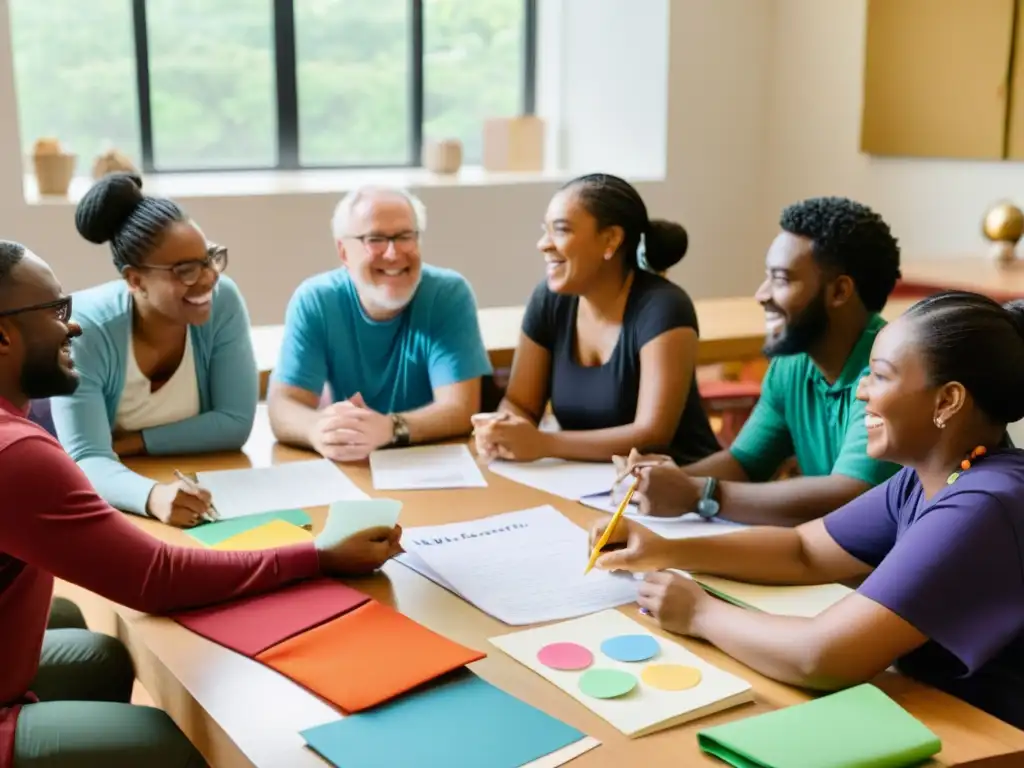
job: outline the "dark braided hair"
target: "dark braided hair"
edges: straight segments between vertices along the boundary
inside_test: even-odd
[[[662,272],[680,261],[686,254],[688,247],[688,234],[680,224],[660,219],[650,220],[644,202],[634,187],[622,178],[604,173],[596,173],[581,176],[566,183],[562,188],[575,190],[583,207],[596,219],[599,229],[617,225],[623,229],[624,235],[620,249],[627,268],[634,268],[638,266],[637,250],[642,235],[644,236],[646,265],[651,271]]]
[[[21,261],[25,253],[25,248],[22,244],[12,241],[0,240],[0,283],[5,282],[14,266]]]
[[[787,207],[781,214],[780,225],[784,231],[813,240],[813,256],[822,267],[835,270],[850,277],[863,304],[869,312],[878,312],[883,309],[899,277],[900,249],[888,226],[878,214],[862,204],[840,197],[820,197],[806,200]]]
[[[127,266],[142,266],[146,258],[158,244],[165,230],[174,223],[188,220],[185,212],[175,203],[169,199],[144,195],[142,191],[142,180],[138,175],[123,172],[110,174],[100,179],[89,189],[76,208],[75,221],[79,233],[90,242],[101,244],[109,241],[114,264],[120,272]]]
[[[988,297],[976,293],[960,291],[946,291],[921,300],[906,311],[904,317],[914,323],[914,335],[923,353],[931,386],[937,387],[955,381],[963,385],[980,409],[996,424],[1010,424],[1024,417],[1024,301],[1017,299],[1003,306]]]

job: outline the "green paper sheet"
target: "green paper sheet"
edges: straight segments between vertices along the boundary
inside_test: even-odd
[[[915,765],[939,752],[942,744],[934,734],[876,687],[864,684],[801,704],[708,729],[698,732],[698,743],[702,750],[737,768],[902,768]]]
[[[258,527],[276,519],[282,520],[301,527],[311,525],[311,517],[302,510],[295,509],[270,512],[251,515],[203,524],[187,530],[184,532],[209,548],[236,535]]]

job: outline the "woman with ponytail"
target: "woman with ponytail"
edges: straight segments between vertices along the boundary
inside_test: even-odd
[[[695,309],[687,292],[661,275],[684,257],[688,246],[687,232],[678,224],[651,218],[637,190],[620,177],[593,173],[570,181],[551,199],[538,248],[544,257],[547,278],[537,286],[525,312],[520,340],[514,357],[508,389],[497,414],[481,414],[474,418],[478,452],[485,457],[524,461],[545,457],[604,462],[641,445],[670,455],[682,462],[694,462],[720,449],[700,402],[695,377],[699,330]],[[537,426],[549,401],[560,430],[543,433]]]
[[[52,414],[58,437],[106,502],[124,511],[149,516],[182,528],[197,524],[211,511],[210,494],[186,482],[159,483],[128,470],[118,459],[139,454],[183,454],[240,449],[251,433],[258,397],[258,380],[247,310],[237,286],[222,274],[227,265],[227,249],[210,243],[195,223],[172,200],[144,195],[140,177],[118,172],[100,179],[81,200],[76,211],[76,225],[81,236],[93,243],[108,243],[120,279],[74,294],[73,315],[84,331],[74,347],[74,360],[81,382],[75,394],[52,399]]]
[[[895,476],[821,519],[792,528],[761,526],[716,537],[670,541],[629,520],[617,525],[609,543],[626,545],[597,559],[598,568],[646,573],[637,598],[642,609],[669,631],[705,639],[752,668],[784,682],[817,690],[832,690],[868,681],[894,664],[904,673],[958,697],[1021,729],[1024,724],[1024,452],[1010,446],[1006,425],[1024,419],[1024,303],[1002,306],[983,295],[949,291],[924,299],[879,332],[873,344],[869,372],[860,382],[857,398],[864,402],[868,455],[904,466]],[[801,585],[861,580],[860,587],[814,618],[783,617],[735,607],[706,594],[695,582],[666,570],[679,569],[760,584]]]

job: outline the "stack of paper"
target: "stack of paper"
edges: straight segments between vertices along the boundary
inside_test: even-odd
[[[628,736],[638,737],[753,701],[755,693],[748,682],[715,667],[676,643],[654,634],[617,610],[608,610],[590,616],[491,638],[491,643],[522,664],[548,680]],[[567,650],[576,650],[571,659]]]
[[[372,451],[369,458],[374,488],[380,490],[452,489],[457,488],[486,487],[487,484],[479,467],[465,444],[451,445],[434,445]]]
[[[278,519],[272,520],[231,537],[212,546],[213,549],[224,551],[256,551],[312,542],[314,537],[309,530],[286,521]]]
[[[941,742],[937,736],[874,686],[864,684],[804,703],[704,730],[698,733],[698,743],[702,750],[737,768],[760,766],[767,768],[895,768],[918,765],[941,750]]]
[[[468,671],[452,680],[414,692],[372,710],[351,715],[341,720],[308,729],[301,734],[311,748],[338,768],[377,768],[381,766],[419,766],[423,768],[448,768],[452,766],[486,766],[490,768],[556,768],[598,745],[596,740],[495,687]]]
[[[290,509],[252,515],[215,522],[209,522],[184,531],[187,535],[208,547],[214,547],[237,537],[274,521],[289,523],[307,531],[311,530],[312,524],[310,516],[302,510]]]
[[[325,459],[293,462],[266,467],[204,472],[197,473],[197,481],[212,494],[213,503],[222,519],[226,519],[290,508],[305,508],[326,505],[339,500],[369,498],[332,462]]]
[[[589,556],[587,534],[549,505],[460,523],[405,529],[403,536],[404,555],[399,556],[399,561],[468,601],[483,611],[510,625],[520,625],[573,617],[632,602],[636,599],[636,583],[631,575],[594,571],[584,575]]]

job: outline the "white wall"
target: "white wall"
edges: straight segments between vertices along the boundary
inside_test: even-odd
[[[562,27],[541,29],[541,107],[575,154],[564,158],[573,170],[594,170],[603,158],[621,171],[631,157],[643,173],[667,168],[665,180],[638,184],[653,214],[681,220],[691,232],[691,252],[674,275],[697,297],[751,292],[756,284],[774,215],[759,204],[766,178],[767,79],[774,0],[672,0],[667,24],[668,0],[542,0],[542,19],[562,19]],[[425,254],[430,261],[461,270],[473,282],[481,306],[521,304],[542,272],[535,244],[545,206],[558,181],[552,180],[464,186],[448,184],[417,188],[430,210],[430,229],[425,240]],[[279,322],[291,290],[305,276],[335,265],[327,220],[345,184],[341,182],[319,193],[177,197],[212,237],[231,247],[231,272],[245,292],[255,323]],[[50,261],[69,291],[115,277],[105,250],[85,244],[75,232],[71,204],[28,205],[24,201],[17,158],[19,142],[14,106],[7,0],[0,2],[0,237],[22,240]],[[668,102],[658,98],[667,88]]]
[[[866,0],[779,0],[774,31],[769,123],[770,149],[768,194],[764,203],[773,210],[799,198],[822,194],[843,194],[871,205],[886,217],[902,245],[905,258],[931,258],[985,253],[979,224],[985,211],[994,201],[1008,197],[1024,204],[1024,166],[1020,163],[917,159],[875,159],[858,153],[866,22]]]

